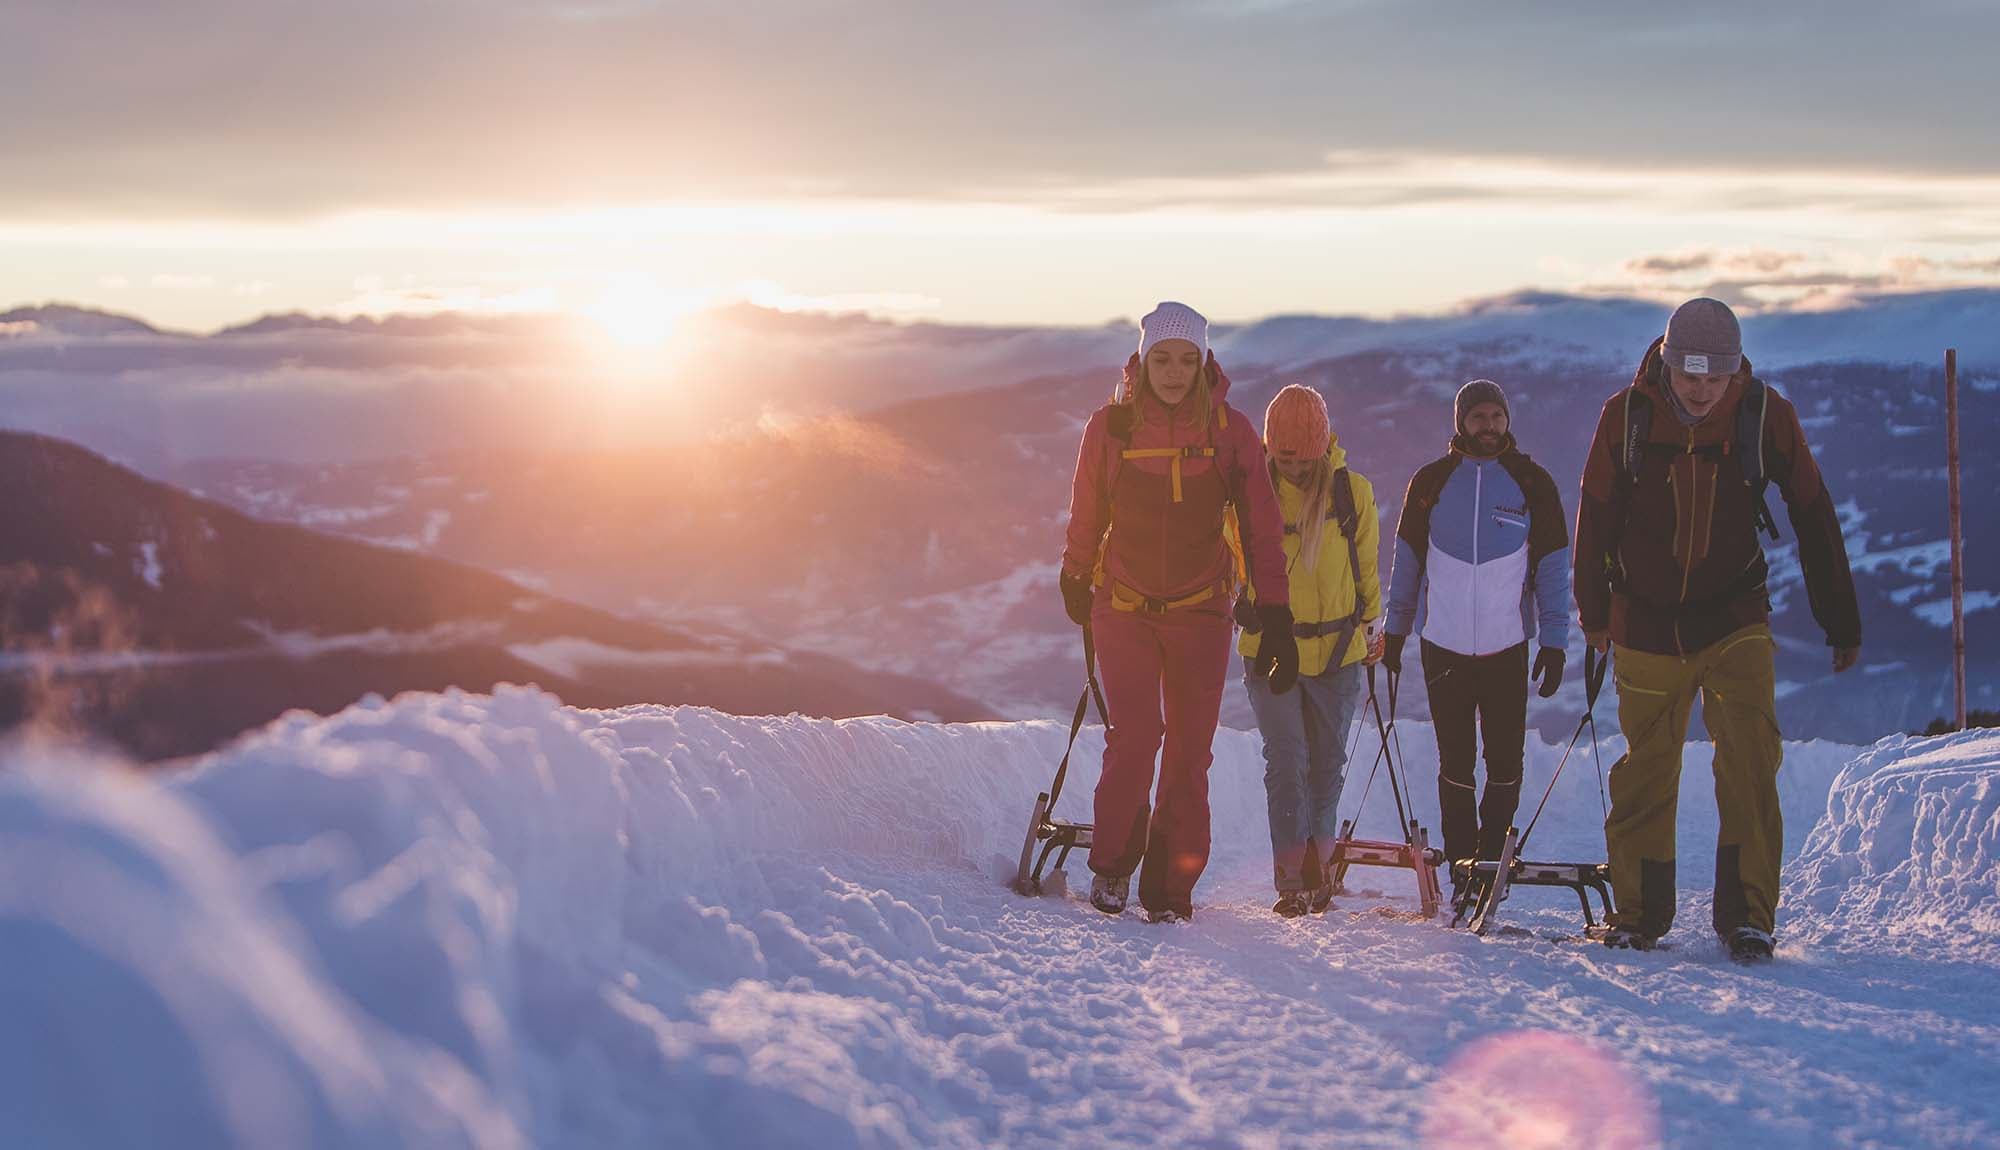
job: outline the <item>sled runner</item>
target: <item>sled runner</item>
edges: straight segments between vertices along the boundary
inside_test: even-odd
[[[1075,707],[1066,748],[1049,790],[1037,795],[1020,855],[1014,889],[1022,895],[1037,896],[1043,893],[1042,883],[1051,855],[1055,855],[1054,870],[1062,871],[1072,850],[1081,848],[1087,852],[1093,841],[1093,825],[1057,819],[1053,814],[1063,788],[1070,759],[1089,706],[1094,700],[1101,723],[1107,723],[1105,706],[1095,672],[1094,637],[1087,625],[1083,630],[1086,683]]]
[[[1332,891],[1339,891],[1348,867],[1359,865],[1410,869],[1415,873],[1421,912],[1426,919],[1437,915],[1441,902],[1437,868],[1443,860],[1442,852],[1429,846],[1427,832],[1410,813],[1402,797],[1408,783],[1400,761],[1400,742],[1393,731],[1399,675],[1389,675],[1389,718],[1385,721],[1376,690],[1375,665],[1367,666],[1368,690],[1367,705],[1374,718],[1381,743],[1354,817],[1343,821],[1329,855],[1329,884]],[[1377,770],[1385,763],[1402,835],[1401,841],[1356,839],[1352,836]]]
[[[1465,923],[1474,934],[1483,935],[1491,928],[1496,908],[1507,899],[1512,886],[1566,887],[1576,893],[1582,906],[1586,937],[1595,937],[1607,929],[1614,906],[1610,885],[1610,869],[1607,863],[1525,862],[1523,850],[1567,762],[1586,729],[1591,733],[1593,758],[1597,765],[1601,803],[1605,803],[1603,773],[1593,712],[1609,663],[1609,659],[1586,647],[1584,671],[1587,707],[1525,831],[1509,827],[1498,860],[1454,859],[1451,872],[1459,892],[1454,901],[1452,927]],[[1595,891],[1604,920],[1601,924],[1594,915],[1589,894]]]

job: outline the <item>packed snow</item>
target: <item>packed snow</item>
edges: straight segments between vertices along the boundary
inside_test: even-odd
[[[1835,780],[1824,817],[1813,829],[1795,866],[1790,894],[1812,912],[1805,930],[1814,937],[1852,947],[1948,955],[1955,960],[2000,967],[2000,731],[1981,729],[1932,738],[1897,737],[1885,740],[1847,765]]]
[[[1187,925],[1106,919],[1068,890],[1029,900],[1005,889],[1034,793],[1045,786],[1068,729],[1051,721],[958,725],[736,717],[690,706],[577,711],[532,688],[368,699],[328,719],[297,712],[180,772],[139,776],[30,744],[9,751],[0,785],[0,1126],[17,1145],[732,1147],[1215,1146],[1989,1146],[2000,1142],[2000,1008],[1990,990],[2000,950],[2000,735],[1891,740],[1871,749],[1792,742],[1781,780],[1792,857],[1775,966],[1732,966],[1705,929],[1715,821],[1704,747],[1691,744],[1680,816],[1683,904],[1672,950],[1616,953],[1580,941],[1573,895],[1520,889],[1486,939],[1418,918],[1407,876],[1360,871],[1326,918],[1271,916],[1261,759],[1254,733],[1223,731],[1213,771],[1216,852]],[[1534,858],[1602,858],[1598,779],[1587,739],[1569,761],[1528,853]],[[1427,727],[1400,723],[1420,818],[1435,828],[1435,755]],[[1061,813],[1086,818],[1102,735],[1085,730]],[[1562,751],[1531,740],[1525,820]],[[1362,731],[1343,806],[1358,805],[1377,737]],[[1362,830],[1391,833],[1387,779],[1376,777]]]

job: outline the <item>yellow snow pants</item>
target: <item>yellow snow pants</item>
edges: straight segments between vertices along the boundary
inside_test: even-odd
[[[1610,811],[1604,828],[1616,904],[1615,924],[1657,937],[1670,929],[1675,913],[1675,835],[1683,746],[1697,692],[1702,700],[1705,725],[1714,745],[1713,773],[1719,820],[1712,924],[1722,937],[1743,924],[1773,932],[1783,846],[1783,825],[1776,779],[1783,748],[1775,714],[1774,642],[1767,625],[1759,624],[1733,633],[1702,650],[1679,657],[1615,648],[1614,663],[1619,719],[1629,746],[1609,774]]]

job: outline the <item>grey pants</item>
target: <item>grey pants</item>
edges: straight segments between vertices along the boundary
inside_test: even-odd
[[[1337,831],[1338,805],[1344,784],[1347,755],[1346,738],[1360,699],[1364,666],[1359,662],[1300,679],[1293,691],[1277,696],[1251,672],[1251,660],[1245,659],[1245,684],[1262,737],[1268,812],[1276,888],[1281,894],[1316,887],[1323,881],[1323,869]]]

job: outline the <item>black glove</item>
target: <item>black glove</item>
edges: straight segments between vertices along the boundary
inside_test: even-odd
[[[1384,638],[1384,652],[1380,663],[1392,674],[1400,675],[1402,670],[1402,655],[1407,638],[1406,634],[1387,633]]]
[[[1065,569],[1059,576],[1059,584],[1067,616],[1075,625],[1087,627],[1091,612],[1093,599],[1093,589],[1089,577],[1073,576]]]
[[[1539,697],[1551,698],[1557,691],[1562,681],[1566,660],[1566,653],[1563,648],[1541,647],[1535,660],[1530,677],[1539,680]]]
[[[1273,694],[1284,694],[1294,686],[1298,678],[1299,664],[1297,644],[1293,629],[1294,621],[1288,606],[1259,604],[1255,609],[1261,632],[1252,672],[1259,678],[1267,678]]]
[[[1262,630],[1262,624],[1258,618],[1255,603],[1248,594],[1244,593],[1237,596],[1231,612],[1236,624],[1249,634],[1257,634]]]

